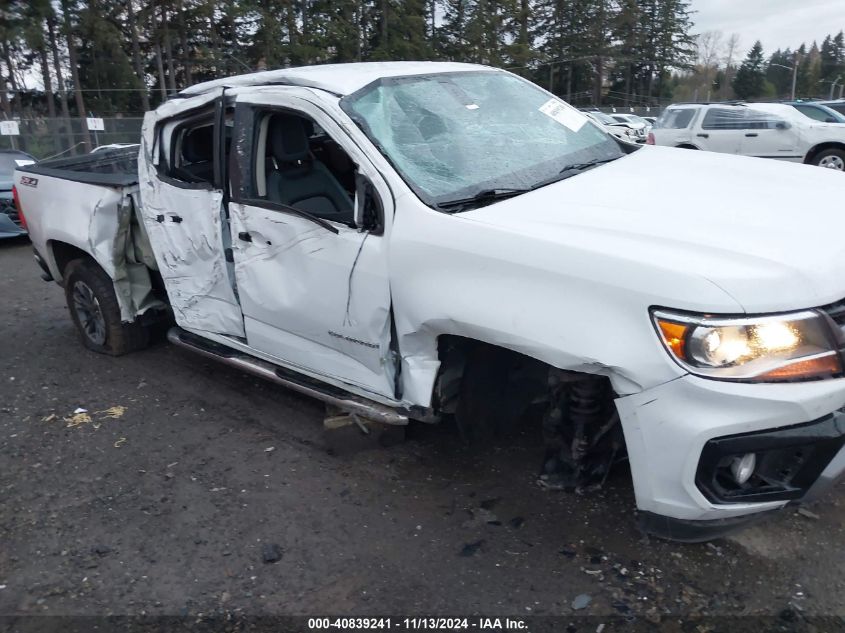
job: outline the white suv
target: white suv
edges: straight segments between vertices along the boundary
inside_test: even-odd
[[[668,107],[656,122],[648,139],[649,144],[776,159],[816,165],[845,172],[845,126],[812,120],[802,115],[789,104],[764,104],[724,103],[720,104],[679,104]]]

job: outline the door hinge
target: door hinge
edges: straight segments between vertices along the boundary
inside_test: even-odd
[[[224,251],[225,262],[233,263],[234,261],[233,251],[232,248],[225,248]]]

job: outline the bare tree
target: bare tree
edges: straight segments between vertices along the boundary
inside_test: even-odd
[[[721,31],[708,31],[701,34],[697,37],[697,53],[699,72],[702,79],[703,87],[706,93],[706,100],[710,101],[713,84],[719,67],[721,53],[723,45],[722,42],[723,35]]]
[[[729,97],[732,92],[731,84],[732,80],[731,76],[734,69],[734,62],[740,49],[740,36],[736,33],[732,33],[729,37],[725,46],[725,55],[724,59],[725,67],[725,76],[724,83],[722,87],[722,93],[723,97]]]
[[[707,31],[697,36],[697,49],[698,63],[704,67],[717,67],[720,61],[720,56],[723,46],[723,33],[720,31]]]

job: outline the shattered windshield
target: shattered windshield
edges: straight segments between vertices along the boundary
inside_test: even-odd
[[[342,107],[364,131],[425,203],[438,208],[467,197],[494,201],[497,191],[510,196],[550,183],[573,166],[595,165],[622,156],[622,151],[613,139],[581,113],[527,81],[501,72],[479,71],[419,76],[381,80],[342,100]]]

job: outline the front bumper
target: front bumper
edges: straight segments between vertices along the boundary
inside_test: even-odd
[[[845,379],[789,384],[744,384],[709,380],[688,375],[658,387],[616,400],[625,435],[637,502],[644,528],[655,534],[681,540],[707,540],[791,503],[815,499],[842,477],[845,466],[845,417],[838,411],[845,406]],[[733,494],[713,485],[715,467],[731,455],[759,451],[761,458],[761,472],[771,483],[782,466],[787,471],[782,489],[770,486],[750,491],[757,494]],[[804,455],[794,464],[790,462],[792,448]],[[766,457],[765,449],[783,451],[775,457]]]

